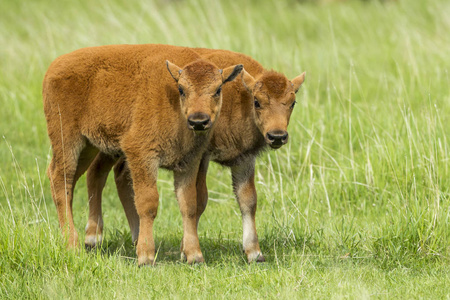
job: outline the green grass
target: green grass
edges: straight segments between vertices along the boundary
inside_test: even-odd
[[[208,1],[204,0],[170,1],[23,1],[3,0],[0,11],[0,187],[0,298],[157,298],[361,298],[450,298],[450,151],[447,131],[450,126],[450,3],[446,1],[351,1],[324,5],[309,1]],[[179,262],[179,244],[182,234],[181,218],[173,191],[171,173],[162,171],[159,177],[160,207],[155,226],[158,265],[154,268],[137,268],[134,249],[124,214],[110,177],[104,195],[105,241],[101,248],[91,251],[67,251],[64,247],[45,171],[51,154],[42,106],[41,83],[49,63],[60,55],[82,47],[122,43],[159,43],[228,49],[249,54],[265,66],[282,72],[291,78],[306,70],[308,79],[299,93],[289,129],[291,137],[288,145],[277,151],[265,152],[258,161],[256,174],[258,197],[257,228],[267,263],[247,265],[242,250],[240,213],[232,194],[229,170],[211,164],[208,179],[210,201],[200,224],[199,233],[207,265],[189,266]],[[82,240],[88,207],[84,176],[77,185],[74,203],[75,221]]]

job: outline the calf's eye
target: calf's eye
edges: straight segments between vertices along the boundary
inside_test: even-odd
[[[254,100],[254,104],[255,108],[261,108],[261,106],[259,102],[255,96]]]
[[[178,88],[180,96],[184,96],[185,95],[184,92],[183,88],[180,86]]]
[[[295,105],[297,102],[295,101],[291,104],[290,109],[293,109]]]

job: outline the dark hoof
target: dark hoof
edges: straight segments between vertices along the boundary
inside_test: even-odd
[[[259,255],[256,260],[257,263],[261,263],[265,262],[265,259],[263,255]]]
[[[203,257],[198,257],[194,258],[191,262],[188,262],[188,264],[193,265],[203,265],[205,262]]]

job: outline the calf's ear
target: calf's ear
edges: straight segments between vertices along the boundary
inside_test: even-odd
[[[247,90],[251,93],[253,90],[254,86],[256,82],[256,81],[248,72],[244,70],[242,77],[243,83]]]
[[[167,68],[172,77],[178,82],[179,79],[182,72],[182,69],[176,65],[167,60],[166,61]]]
[[[298,76],[291,80],[292,84],[293,84],[295,93],[297,93],[300,87],[304,81],[305,79],[306,72],[303,72],[302,74]]]
[[[226,68],[222,70],[222,74],[223,82],[224,83],[231,81],[232,81],[240,74],[243,69],[243,65],[241,64],[233,66],[231,66]]]

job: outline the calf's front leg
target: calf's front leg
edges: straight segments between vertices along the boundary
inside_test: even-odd
[[[183,222],[183,237],[181,247],[181,251],[182,259],[187,260],[188,264],[197,263],[205,262],[200,248],[197,230],[197,198],[196,183],[198,167],[198,163],[195,167],[185,172],[174,172],[175,189]]]
[[[138,266],[149,265],[153,265],[155,262],[155,245],[153,235],[153,224],[157,214],[159,199],[159,195],[157,189],[157,178],[158,164],[154,160],[147,163],[128,157],[128,161],[134,189],[136,210],[139,217],[139,235],[136,249],[138,260]]]
[[[239,165],[231,167],[232,177],[233,189],[240,207],[243,225],[243,248],[246,254],[249,263],[254,261],[259,262],[264,262],[265,259],[261,252],[256,231],[255,216],[257,205],[257,196],[254,181],[255,158],[251,158]]]

